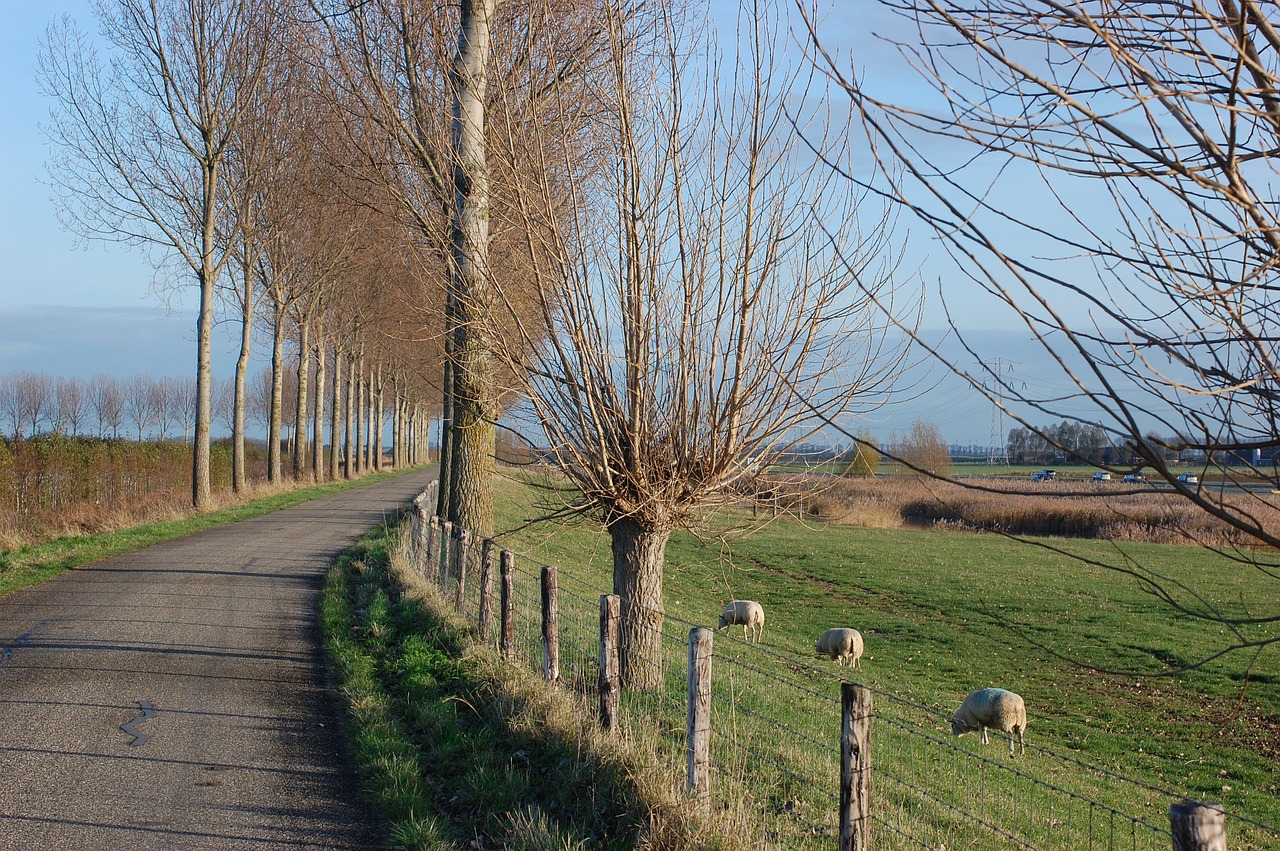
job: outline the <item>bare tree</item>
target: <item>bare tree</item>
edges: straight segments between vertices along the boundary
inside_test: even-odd
[[[147,431],[155,425],[158,419],[157,401],[161,400],[161,394],[156,391],[157,382],[148,375],[136,374],[122,384],[123,413],[136,428],[137,440],[141,443]]]
[[[1280,160],[1280,84],[1276,6],[1249,0],[1186,4],[1113,4],[1102,0],[920,1],[882,4],[905,20],[909,34],[894,43],[906,60],[900,68],[869,64],[864,78],[851,73],[810,17],[809,36],[817,66],[841,84],[858,111],[876,155],[872,172],[843,171],[848,178],[892,198],[930,227],[963,276],[977,283],[987,315],[1001,309],[1041,347],[1059,374],[1027,384],[992,370],[951,369],[1064,454],[1080,455],[1077,448],[1031,421],[1069,420],[1103,429],[1112,445],[1130,447],[1133,456],[1113,471],[1147,467],[1181,496],[1269,551],[1280,545],[1269,494],[1229,485],[1279,481],[1276,428],[1280,381],[1275,345],[1280,324],[1275,298],[1280,250],[1276,165]],[[1103,565],[1132,575],[1178,611],[1227,627],[1227,648],[1257,653],[1279,640],[1280,610],[1261,594],[1247,607],[1217,603],[1175,576],[1127,557]],[[1181,481],[1169,457],[1190,450],[1225,486],[1204,489]],[[1257,552],[1235,551],[1225,556],[1258,567],[1258,578],[1275,589],[1275,559]],[[900,86],[903,72],[925,87],[909,106],[884,93]]]
[[[907,463],[917,476],[929,476],[941,478],[949,478],[952,470],[952,461],[949,448],[937,425],[929,421],[917,420],[912,423],[907,435],[894,447],[894,456]],[[860,436],[860,440],[865,440],[866,436]],[[864,445],[859,443],[860,448]]]
[[[575,485],[572,507],[600,519],[612,541],[615,592],[622,598],[622,666],[629,685],[650,688],[660,681],[664,551],[672,530],[697,523],[701,510],[736,499],[734,488],[814,436],[824,423],[879,406],[902,366],[905,349],[891,343],[861,287],[885,300],[892,299],[892,259],[883,252],[892,228],[882,213],[867,221],[856,194],[799,148],[783,107],[802,81],[779,57],[777,22],[755,7],[743,11],[738,52],[724,61],[738,72],[729,80],[719,80],[716,41],[681,19],[673,4],[653,6],[651,20],[629,16],[621,3],[606,16],[610,61],[597,80],[615,99],[591,133],[607,145],[603,169],[575,176],[576,193],[569,196],[545,183],[526,186],[527,218],[545,226],[531,231],[531,268],[540,285],[543,314],[535,318],[555,331],[513,375],[527,376],[524,389],[552,456]],[[834,217],[845,223],[840,235],[824,232],[819,222]],[[544,155],[565,157],[550,139]]]
[[[89,402],[97,421],[99,438],[105,438],[109,430],[112,437],[117,437],[123,417],[123,394],[120,383],[115,377],[104,373],[97,373],[90,380],[88,387]]]
[[[16,374],[13,386],[17,418],[24,425],[29,426],[29,434],[34,437],[39,431],[40,423],[52,415],[55,402],[53,380],[43,373],[24,371]]]
[[[189,378],[176,377],[165,380],[166,402],[170,409],[170,420],[182,426],[184,444],[190,441],[196,413],[197,391],[196,382]],[[214,386],[214,406],[216,407],[218,386]]]
[[[48,132],[54,149],[49,166],[67,224],[81,234],[173,250],[196,279],[201,299],[197,329],[197,411],[193,454],[192,501],[198,509],[210,505],[211,338],[215,287],[231,252],[231,234],[219,235],[218,226],[227,221],[225,160],[241,118],[248,114],[276,38],[276,3],[259,0],[109,0],[96,6],[101,33],[112,53],[104,64],[68,18],[50,28],[41,58],[41,81],[54,103]]]
[[[21,438],[22,420],[18,410],[16,389],[17,373],[11,372],[0,377],[0,410],[8,421],[10,428],[9,432],[16,441]]]
[[[68,429],[73,436],[78,435],[84,422],[87,409],[86,388],[83,380],[75,376],[58,380],[56,386],[56,404],[55,427],[59,430]]]
[[[382,132],[369,159],[404,164],[387,171],[385,184],[446,276],[443,322],[444,368],[441,383],[445,429],[442,448],[439,514],[482,534],[491,530],[494,424],[499,413],[501,386],[493,352],[498,329],[494,315],[500,289],[508,294],[519,280],[497,261],[495,250],[503,235],[492,227],[502,199],[493,182],[491,110],[500,89],[517,89],[546,98],[567,80],[581,79],[596,50],[598,8],[607,3],[575,0],[511,3],[494,0],[463,0],[457,6],[393,0],[313,0],[326,11],[338,80],[365,117]],[[514,122],[507,132],[543,129],[530,123]],[[543,110],[544,121],[556,113]]]

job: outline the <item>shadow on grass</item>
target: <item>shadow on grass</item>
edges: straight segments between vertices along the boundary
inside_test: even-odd
[[[341,558],[328,577],[322,608],[326,643],[335,676],[348,704],[350,740],[368,798],[389,825],[390,841],[397,848],[550,849],[663,849],[711,847],[682,808],[671,801],[670,778],[659,778],[634,755],[603,740],[593,717],[582,717],[577,706],[476,642],[472,628],[458,619],[424,585],[407,589],[397,581],[387,551],[392,534],[384,529],[365,538]]]

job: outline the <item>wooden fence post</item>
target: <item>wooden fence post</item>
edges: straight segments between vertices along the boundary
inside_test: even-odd
[[[698,627],[691,630],[689,636],[688,666],[687,763],[687,792],[697,803],[700,809],[705,809],[710,803],[710,762],[709,751],[710,729],[711,668],[713,632],[710,628]]]
[[[454,525],[450,520],[442,523],[441,548],[440,556],[437,567],[437,573],[434,579],[442,591],[447,587],[447,583],[452,564]]]
[[[1183,800],[1170,805],[1170,818],[1173,843],[1173,851],[1226,851],[1225,813],[1220,806],[1189,800]]]
[[[558,570],[552,566],[543,566],[541,573],[542,645],[544,678],[547,683],[553,685],[559,681],[558,605]]]
[[[423,579],[429,579],[434,572],[438,554],[437,545],[440,523],[438,516],[433,514],[428,521],[427,540],[424,554],[424,562],[422,570]]]
[[[465,592],[472,535],[471,530],[463,529],[459,532],[457,554],[458,575],[455,602],[455,610],[460,613],[465,613]]]
[[[482,542],[481,551],[480,596],[479,601],[478,624],[481,640],[486,643],[490,640],[492,631],[492,616],[493,540],[487,538]]]
[[[600,722],[603,729],[613,734],[617,728],[617,716],[620,692],[619,678],[618,635],[618,627],[620,614],[620,598],[616,595],[601,595],[600,602],[599,659],[598,657]]]
[[[856,684],[842,683],[841,691],[842,713],[841,738],[840,816],[839,851],[866,851],[870,846],[870,825],[869,816],[870,800],[872,695],[869,689]]]
[[[501,658],[510,661],[514,653],[514,554],[505,549],[501,551],[500,560],[501,595],[500,604],[501,610],[500,643]]]
[[[431,515],[424,502],[416,503],[414,513],[416,521],[414,530],[413,553],[413,561],[415,570],[421,575],[425,575],[424,566],[427,553],[428,539],[428,532]]]

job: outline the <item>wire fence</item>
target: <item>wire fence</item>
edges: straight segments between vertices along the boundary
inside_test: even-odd
[[[780,653],[737,637],[732,630],[716,633],[711,665],[708,810],[753,832],[750,847],[770,849],[868,848],[883,849],[1043,849],[1047,851],[1167,851],[1171,848],[1225,849],[1225,844],[1181,844],[1169,812],[1183,797],[1076,757],[1027,744],[1027,759],[1003,759],[1003,734],[992,731],[992,746],[950,737],[950,717],[930,707],[881,690],[866,689],[874,706],[868,753],[873,756],[870,803],[861,836],[874,836],[872,844],[850,844],[842,794],[849,782],[842,774],[842,676],[851,670]],[[577,697],[584,713],[596,713],[600,705],[602,661],[602,596],[610,592],[551,567],[502,556],[495,545],[457,534],[429,517],[429,501],[423,498],[412,518],[413,563],[510,661],[542,673],[558,688]],[[622,688],[618,708],[624,734],[651,747],[657,757],[675,767],[690,761],[690,637],[701,626],[667,614],[653,643],[659,657],[642,660],[656,675],[647,678],[647,688]],[[1226,832],[1234,849],[1280,849],[1280,830],[1209,806],[1196,808],[1197,818],[1211,815],[1207,833]],[[555,586],[550,610],[545,599],[548,570]],[[549,639],[546,616],[554,620]],[[509,598],[504,616],[500,599]]]

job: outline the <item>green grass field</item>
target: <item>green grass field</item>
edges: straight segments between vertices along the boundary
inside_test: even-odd
[[[788,690],[767,685],[773,670],[838,696],[839,671],[811,654],[815,637],[830,626],[855,626],[865,635],[867,650],[857,677],[881,694],[922,707],[913,722],[928,734],[949,740],[949,728],[927,710],[949,715],[971,689],[997,684],[1024,695],[1029,712],[1028,755],[1015,766],[1033,777],[1031,796],[1048,784],[1166,828],[1169,798],[1109,776],[1108,772],[1197,799],[1221,802],[1229,812],[1280,827],[1280,644],[1231,653],[1182,673],[1161,675],[1211,656],[1235,640],[1260,641],[1268,634],[1264,626],[1233,638],[1224,628],[1177,613],[1130,578],[1033,545],[991,535],[929,531],[862,529],[779,520],[729,545],[678,533],[668,547],[665,591],[669,616],[713,626],[726,598],[756,598],[767,612],[763,655],[717,637],[725,652],[748,658],[764,672],[766,695],[736,695],[736,704],[788,701]],[[1057,544],[1103,563],[1123,565],[1130,557],[1198,590],[1223,613],[1245,617],[1262,595],[1276,595],[1276,581],[1197,548],[1070,541]],[[588,526],[528,522],[544,513],[533,490],[502,486],[500,544],[606,591],[610,580],[608,538]],[[1233,821],[1228,825],[1232,848],[1276,848],[1280,836]],[[1051,839],[1059,817],[1033,808],[1032,820],[1049,836],[1031,847],[1073,847]],[[967,750],[1001,761],[1005,746],[1002,738],[983,748],[971,736],[958,740]],[[789,725],[809,724],[804,705],[769,707]],[[909,757],[926,776],[938,755],[926,749]],[[919,734],[903,740],[885,738],[887,747],[921,747]],[[1133,843],[1137,847],[1167,847],[1154,835]],[[959,847],[988,847],[978,832]],[[923,834],[948,814],[925,817]],[[905,753],[884,755],[877,763],[888,767]],[[801,657],[808,657],[823,674],[810,674]],[[1066,757],[1065,761],[1035,751],[1035,746]],[[907,795],[894,806],[911,810]]]

